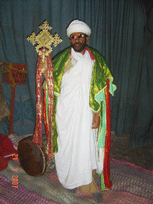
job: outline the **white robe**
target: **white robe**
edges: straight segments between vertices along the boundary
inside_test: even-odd
[[[92,110],[89,106],[89,97],[90,87],[93,65],[93,59],[92,61],[89,54],[87,50],[84,55],[77,53],[72,49],[72,56],[75,56],[77,63],[68,71],[63,75],[61,86],[61,93],[58,97],[56,117],[57,122],[58,138],[58,152],[55,156],[55,160],[57,172],[59,180],[64,187],[68,189],[72,189],[84,185],[86,185],[92,182],[92,170],[97,169],[96,154],[96,140],[94,132],[92,128],[92,123],[93,115]]]

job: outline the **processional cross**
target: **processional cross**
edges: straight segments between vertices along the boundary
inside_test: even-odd
[[[28,38],[27,36],[27,40],[31,42],[34,46],[37,41],[37,43],[36,50],[38,54],[42,56],[43,55],[47,56],[52,52],[52,48],[51,45],[53,44],[55,48],[60,42],[61,44],[62,40],[57,33],[56,33],[54,37],[52,35],[48,30],[50,30],[53,28],[48,24],[49,23],[45,20],[43,24],[38,27],[42,30],[36,35],[34,31]],[[40,48],[44,48],[48,49],[46,50],[45,54],[42,52]]]
[[[51,45],[53,44],[55,48],[58,44],[62,42],[62,40],[57,33],[53,36],[52,35],[48,30],[50,30],[53,28],[48,24],[49,23],[45,20],[43,24],[38,27],[42,30],[36,35],[33,31],[31,35],[27,37],[27,40],[31,42],[35,47],[36,51],[38,54],[37,66],[36,73],[36,123],[33,141],[35,143],[41,148],[42,146],[42,122],[44,117],[44,119],[45,129],[47,137],[47,143],[46,152],[48,159],[48,169],[52,166],[54,162],[53,149],[53,130],[52,126],[53,112],[53,105],[54,89],[53,72],[52,63],[52,59],[50,53],[52,52],[52,48]],[[42,94],[41,90],[42,82],[42,75],[43,73],[45,77],[47,82],[47,87],[48,88],[44,89],[43,100],[42,99]]]

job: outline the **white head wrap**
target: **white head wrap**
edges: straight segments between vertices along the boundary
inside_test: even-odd
[[[91,32],[91,30],[87,24],[82,21],[78,20],[73,20],[69,25],[67,28],[67,35],[69,38],[71,34],[77,32],[81,32],[89,36],[90,36]]]

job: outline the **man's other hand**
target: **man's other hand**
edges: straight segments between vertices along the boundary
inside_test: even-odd
[[[99,128],[100,122],[100,118],[99,113],[94,113],[93,117],[92,128],[92,129],[96,129]]]

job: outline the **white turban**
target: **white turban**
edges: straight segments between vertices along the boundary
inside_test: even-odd
[[[91,30],[87,24],[82,21],[78,20],[73,20],[69,25],[67,28],[67,35],[69,38],[71,34],[77,32],[81,32],[89,36],[90,36],[91,32]]]

